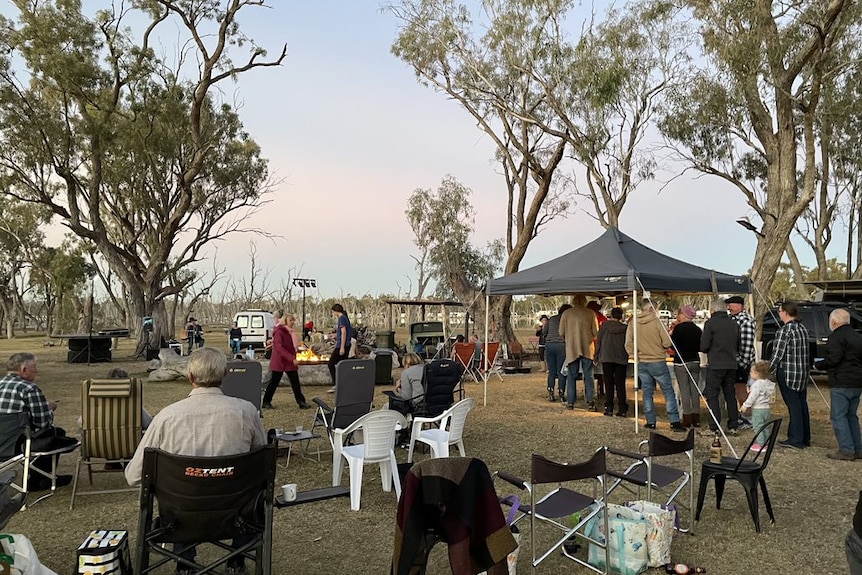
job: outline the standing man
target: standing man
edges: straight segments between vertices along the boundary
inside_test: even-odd
[[[549,321],[549,317],[542,313],[535,334],[538,339],[537,344],[537,351],[540,362],[542,366],[540,372],[544,373],[548,371],[545,354],[546,345],[545,338],[545,327]]]
[[[188,364],[188,377],[192,388],[188,397],[166,407],[156,415],[144,435],[125,471],[125,477],[130,485],[139,484],[141,479],[144,450],[149,447],[157,448],[176,455],[205,457],[242,454],[266,443],[266,436],[256,409],[249,401],[224,395],[221,389],[222,380],[227,371],[225,354],[215,348],[204,347],[190,356]],[[184,548],[182,544],[175,544],[174,551],[184,558],[194,562],[196,555],[196,546]],[[240,557],[228,560],[227,573],[245,573],[244,560]],[[176,575],[189,575],[193,572],[187,567],[177,564]],[[238,537],[233,543],[235,547],[244,544],[248,541]]]
[[[646,419],[645,428],[656,429],[656,415],[654,403],[655,386],[658,382],[664,396],[671,429],[675,431],[687,431],[680,421],[677,401],[673,388],[670,372],[666,362],[667,350],[673,344],[667,331],[659,319],[652,304],[647,300],[627,327],[625,349],[629,355],[635,355],[634,336],[635,322],[637,322],[638,337],[637,351],[639,383],[644,392],[644,415]]]
[[[188,354],[190,354],[195,348],[203,346],[205,342],[203,335],[203,328],[199,324],[195,317],[189,317],[189,320],[186,326],[186,331],[188,343]]]
[[[862,457],[862,438],[860,438],[860,427],[857,413],[862,393],[862,336],[850,326],[850,314],[846,309],[840,308],[832,311],[829,318],[831,332],[826,345],[825,358],[815,363],[816,368],[828,371],[830,390],[830,418],[838,444],[838,451],[828,453],[827,458],[851,461]]]
[[[735,385],[735,397],[738,404],[742,404],[747,398],[747,386],[751,367],[755,359],[756,320],[744,310],[744,299],[740,296],[733,296],[725,300],[729,314],[739,327],[739,347],[737,355],[737,371]],[[740,429],[750,428],[750,423],[740,412]]]
[[[583,372],[585,384],[585,396],[587,409],[591,411],[597,411],[594,399],[593,361],[594,355],[594,344],[598,331],[598,323],[595,313],[586,307],[586,296],[577,293],[572,300],[572,307],[564,312],[561,317],[559,327],[559,333],[565,340],[566,355],[565,363],[568,367],[566,389],[567,409],[573,409],[576,396],[576,380],[579,370]]]
[[[779,317],[784,324],[778,330],[775,338],[770,368],[777,378],[782,398],[787,406],[789,414],[788,438],[777,443],[783,447],[799,449],[810,446],[810,420],[807,399],[807,384],[810,366],[809,335],[807,330],[798,320],[798,306],[793,302],[784,302],[779,309]]]
[[[705,393],[708,405],[714,417],[710,421],[710,431],[706,434],[714,434],[717,430],[721,420],[720,394],[724,396],[728,414],[728,435],[738,436],[739,414],[734,385],[737,379],[737,358],[739,349],[740,331],[739,325],[727,314],[727,303],[717,298],[710,306],[711,316],[704,326],[700,344],[700,351],[707,354],[708,358]]]
[[[7,375],[0,380],[0,414],[12,414],[27,413],[31,430],[32,448],[34,452],[55,450],[75,444],[77,439],[67,437],[64,429],[53,426],[54,414],[58,403],[48,401],[35,381],[38,372],[36,357],[30,353],[17,353],[12,355],[7,363]],[[37,472],[30,474],[28,491],[41,491],[51,488],[51,480],[47,477]],[[51,458],[41,457],[34,461],[33,466],[49,474],[51,474],[53,462]],[[72,480],[72,475],[57,475],[56,486],[67,486]],[[16,429],[15,454],[22,452],[24,439]],[[13,453],[4,453],[3,456],[12,457]]]

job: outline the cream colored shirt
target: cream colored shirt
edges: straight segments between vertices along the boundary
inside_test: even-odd
[[[144,450],[149,447],[158,448],[173,454],[195,456],[234,455],[249,452],[252,448],[266,444],[266,436],[258,413],[253,405],[245,400],[224,395],[219,387],[193,388],[187,398],[167,406],[154,417],[125,472],[126,479],[130,485],[139,484],[141,479]]]

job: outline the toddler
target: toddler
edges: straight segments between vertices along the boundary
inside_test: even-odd
[[[752,425],[755,430],[759,430],[770,420],[771,415],[770,404],[775,394],[775,383],[770,380],[770,361],[758,361],[751,366],[750,377],[753,381],[750,386],[747,398],[740,408],[743,412],[752,409]],[[752,449],[759,452],[763,449],[768,437],[766,430],[761,430],[755,439]]]

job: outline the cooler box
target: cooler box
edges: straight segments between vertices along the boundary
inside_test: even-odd
[[[77,550],[78,566],[76,573],[83,575],[131,575],[132,571],[129,550],[128,531],[120,531],[96,530],[90,533],[89,535]]]

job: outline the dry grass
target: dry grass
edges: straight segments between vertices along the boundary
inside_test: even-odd
[[[814,447],[803,452],[776,452],[766,475],[778,523],[770,526],[763,510],[764,532],[755,535],[743,492],[738,485],[729,483],[722,510],[715,510],[713,490],[709,491],[697,535],[678,537],[673,548],[674,559],[706,567],[710,573],[733,574],[764,573],[846,573],[843,542],[858,495],[860,462],[834,462],[824,456],[835,444],[824,403],[815,391],[810,398]],[[526,476],[532,451],[560,460],[581,461],[604,444],[633,450],[646,433],[635,434],[632,419],[609,418],[582,411],[571,412],[546,401],[544,376],[533,374],[489,382],[487,407],[481,406],[482,386],[470,384],[467,392],[480,403],[468,419],[466,441],[468,455],[482,458],[492,470],[504,469]],[[378,471],[372,466],[365,471],[361,511],[351,512],[345,498],[276,511],[274,525],[274,573],[327,574],[388,572],[393,538],[396,501],[394,493],[382,493]],[[73,512],[69,510],[69,488],[13,517],[6,531],[30,536],[44,564],[61,573],[71,572],[77,546],[92,528],[129,529],[134,543],[138,516],[136,495],[129,493],[82,497]],[[0,352],[6,357],[14,351],[34,351],[40,358],[39,382],[49,399],[61,399],[57,424],[73,431],[80,412],[80,383],[84,378],[105,375],[108,364],[72,365],[65,363],[65,348],[43,348],[41,337],[0,342]],[[320,463],[293,456],[289,469],[279,468],[278,483],[297,482],[302,490],[327,486],[331,479],[331,463],[325,454]],[[300,421],[309,426],[311,413],[298,411],[288,390],[280,390],[275,399],[276,410],[266,412],[265,427],[291,427]],[[145,384],[145,405],[152,413],[188,394],[187,382]],[[562,557],[550,557],[540,569],[542,573],[569,573],[574,566]],[[436,548],[429,573],[449,573],[444,550]],[[114,362],[134,374],[144,376],[144,362]],[[98,485],[123,484],[120,474],[98,475]],[[709,438],[698,438],[697,461],[707,458]],[[74,469],[75,456],[65,456],[60,464],[68,474]],[[324,387],[305,388],[307,397],[326,396]],[[748,431],[733,442],[741,450],[751,437]],[[520,561],[519,573],[529,573],[529,560]],[[121,354],[129,352],[132,342],[121,340]],[[787,415],[780,401],[775,406],[775,415]],[[406,451],[398,450],[399,461],[406,460]],[[660,431],[667,431],[667,422],[660,419]],[[506,486],[498,483],[499,493],[509,492]],[[525,557],[530,553],[526,543],[522,548]]]

